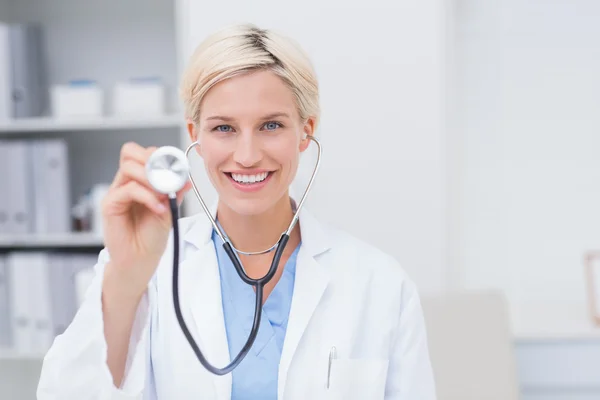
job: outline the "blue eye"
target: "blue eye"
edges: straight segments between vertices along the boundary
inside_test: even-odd
[[[227,133],[232,131],[232,127],[228,125],[217,125],[213,130],[220,132]]]
[[[267,122],[264,126],[266,130],[274,130],[278,128],[281,128],[282,126],[283,125],[278,122],[273,121]]]

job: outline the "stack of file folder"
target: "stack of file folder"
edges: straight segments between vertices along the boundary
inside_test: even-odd
[[[71,231],[71,219],[70,214],[71,202],[68,151],[67,140],[60,138],[51,139],[0,139],[0,235],[45,234],[67,233]]]
[[[82,290],[78,287],[79,277],[93,275],[93,268],[97,260],[97,254],[30,251],[16,251],[8,253],[0,254],[0,350],[23,355],[42,355],[48,350],[56,336],[63,333],[73,319],[82,300],[81,294]]]

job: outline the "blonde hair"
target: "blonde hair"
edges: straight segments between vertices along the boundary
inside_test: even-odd
[[[319,90],[315,72],[307,55],[295,41],[270,30],[260,29],[251,23],[227,27],[211,35],[196,48],[183,75],[181,87],[181,95],[185,108],[186,117],[198,124],[200,117],[200,104],[206,93],[217,83],[240,74],[261,70],[269,70],[276,74],[289,86],[295,97],[300,118],[304,120],[310,117],[315,118],[315,128],[320,117]]]

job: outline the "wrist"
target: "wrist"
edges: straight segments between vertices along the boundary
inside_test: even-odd
[[[145,293],[147,288],[147,284],[141,285],[131,281],[122,271],[126,271],[124,268],[120,268],[110,262],[106,264],[104,272],[102,292],[103,303],[115,304],[119,307],[125,307],[135,309]]]

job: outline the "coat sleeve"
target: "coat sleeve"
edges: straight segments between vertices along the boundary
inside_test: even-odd
[[[385,395],[385,400],[436,400],[436,391],[433,371],[430,360],[425,322],[418,292],[414,283],[406,279],[402,294],[402,305],[391,353]]]
[[[101,299],[104,269],[109,257],[107,252],[105,248],[99,253],[98,261],[94,268],[96,273],[92,283],[88,289],[84,300],[75,317],[64,333],[56,337],[51,347],[44,358],[37,390],[37,400],[154,400],[156,397],[152,389],[149,355],[149,329],[150,319],[151,285],[139,304],[132,330],[124,379],[121,387],[115,387],[107,363],[107,345],[104,334],[102,306]]]

